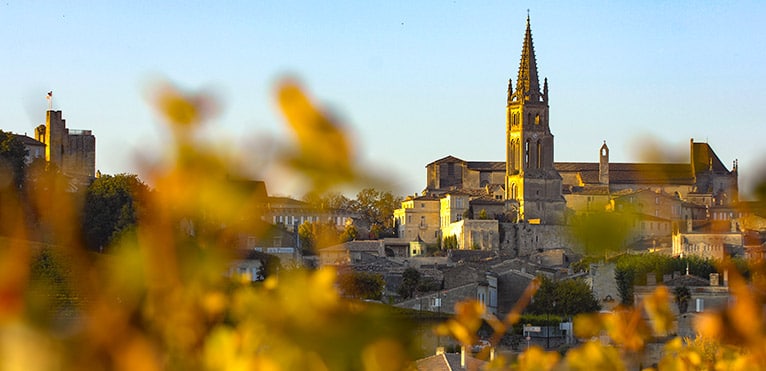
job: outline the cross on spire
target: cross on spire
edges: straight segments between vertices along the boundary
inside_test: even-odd
[[[536,102],[540,101],[540,89],[537,71],[536,59],[534,51],[529,14],[528,14],[524,41],[523,45],[516,86],[516,92],[518,100],[530,100]]]

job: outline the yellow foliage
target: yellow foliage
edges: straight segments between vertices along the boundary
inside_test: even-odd
[[[336,272],[332,269],[282,271],[255,285],[245,276],[225,277],[224,273],[237,254],[230,244],[241,232],[262,233],[257,194],[230,181],[240,175],[229,159],[198,135],[202,124],[215,114],[216,101],[206,94],[189,94],[167,83],[159,88],[152,102],[171,129],[169,163],[146,168],[156,191],[146,195],[144,210],[135,229],[121,237],[109,255],[85,253],[75,220],[79,220],[83,199],[66,192],[65,182],[50,181],[32,188],[23,205],[16,191],[0,188],[0,216],[11,235],[0,240],[0,369],[114,369],[129,370],[190,369],[252,370],[385,370],[412,369],[413,344],[412,325],[379,306],[342,300],[335,287]],[[488,367],[527,370],[621,370],[652,341],[673,332],[674,321],[668,289],[662,286],[634,308],[617,308],[614,312],[576,316],[574,332],[584,342],[563,356],[534,346],[517,356],[499,355]],[[699,314],[695,323],[697,339],[672,338],[666,345],[658,368],[672,370],[721,369],[746,370],[766,365],[763,312],[766,281],[761,268],[754,268],[754,285],[729,268],[732,304],[722,311]],[[315,192],[363,178],[355,165],[352,142],[343,127],[318,108],[295,81],[285,80],[276,87],[277,103],[295,140],[295,147],[279,156],[278,161],[306,179]],[[465,347],[475,344],[483,322],[491,326],[493,347],[513,327],[541,282],[534,279],[511,311],[501,320],[486,312],[483,305],[473,299],[456,304],[456,315],[436,328],[437,333],[453,337]],[[623,241],[630,223],[606,214],[580,220],[574,234],[592,237],[594,251],[605,252]],[[68,257],[68,272],[51,281],[64,286],[47,291],[31,277],[30,265],[46,248]],[[33,209],[39,228],[33,232],[26,223]],[[52,305],[56,295],[66,296],[67,305]],[[33,234],[46,241],[38,245],[28,242]],[[487,358],[488,350],[478,355]]]
[[[518,370],[522,371],[543,371],[552,370],[557,364],[560,358],[559,354],[555,352],[545,352],[542,348],[535,346],[528,348],[523,354],[521,354],[518,359]]]
[[[625,366],[617,350],[611,346],[605,346],[596,341],[589,341],[578,348],[570,350],[567,354],[566,361],[571,370],[626,370]]]

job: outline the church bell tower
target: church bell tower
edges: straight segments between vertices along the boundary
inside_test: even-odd
[[[539,82],[529,17],[528,17],[515,89],[509,79],[506,113],[506,202],[517,209],[519,220],[535,221],[544,224],[563,224],[565,202],[562,193],[562,178],[554,167],[554,139],[549,126],[549,114],[548,83],[546,78],[541,91]]]

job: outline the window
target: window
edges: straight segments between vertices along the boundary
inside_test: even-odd
[[[426,221],[425,216],[421,216],[420,222],[420,226],[422,227],[426,227]]]
[[[525,169],[529,167],[530,145],[530,141],[528,140],[525,141],[524,158],[524,164]]]
[[[541,168],[542,162],[542,158],[543,154],[542,149],[543,149],[542,144],[539,140],[537,143],[537,157],[536,162],[537,168]]]

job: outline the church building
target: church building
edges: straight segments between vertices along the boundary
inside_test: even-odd
[[[503,162],[468,161],[452,156],[447,156],[426,165],[427,183],[419,202],[405,201],[396,219],[402,238],[411,237],[420,229],[427,230],[427,235],[419,235],[425,240],[435,239],[439,235],[434,226],[423,224],[432,217],[423,214],[425,209],[418,211],[417,228],[405,217],[407,206],[425,205],[422,201],[458,195],[469,199],[466,214],[445,220],[446,213],[442,210],[438,218],[440,231],[455,230],[444,227],[451,223],[460,222],[467,217],[477,218],[481,207],[482,216],[502,222],[521,222],[544,225],[566,225],[571,217],[581,213],[601,211],[628,211],[624,206],[635,200],[642,200],[640,207],[629,208],[631,212],[638,212],[661,225],[669,240],[672,224],[683,229],[713,219],[714,215],[726,219],[736,218],[733,207],[738,201],[737,161],[730,171],[708,144],[690,141],[689,161],[684,163],[613,163],[609,161],[609,149],[605,141],[601,147],[593,149],[595,163],[554,162],[554,140],[549,119],[549,91],[547,79],[539,80],[529,16],[526,26],[516,81],[508,80],[505,135],[506,141],[506,158]],[[656,207],[647,200],[656,200]]]

